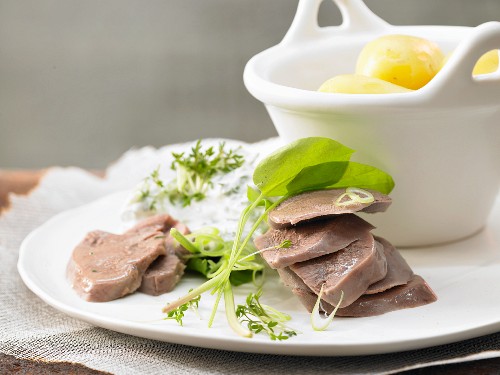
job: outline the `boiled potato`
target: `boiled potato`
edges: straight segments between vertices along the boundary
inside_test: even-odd
[[[499,59],[498,50],[492,50],[483,55],[477,62],[473,70],[473,75],[478,75],[492,73],[498,70],[499,63]]]
[[[444,56],[439,47],[434,43],[428,40],[412,36],[402,35],[387,35],[378,38],[368,43],[363,49],[358,58],[356,69],[356,74],[363,75],[387,81],[400,86],[415,90],[421,88],[429,82],[441,68]]]
[[[377,78],[370,77],[352,74],[345,74],[336,76],[324,82],[318,90],[319,92],[334,93],[359,94],[377,94],[400,93],[411,92],[412,90],[393,84]]]
[[[492,50],[480,57],[475,66],[473,70],[473,75],[478,75],[492,73],[498,70],[499,62],[498,50]],[[444,66],[452,55],[450,52],[443,61],[442,65]]]

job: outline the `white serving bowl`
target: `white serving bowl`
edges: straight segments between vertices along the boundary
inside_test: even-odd
[[[480,231],[484,226],[499,190],[500,172],[500,71],[477,77],[472,77],[472,70],[479,57],[490,50],[500,48],[500,22],[489,22],[475,28],[448,26],[392,26],[373,14],[361,0],[334,0],[341,10],[343,21],[341,26],[320,28],[317,24],[317,13],[322,0],[300,0],[297,12],[290,29],[281,43],[254,56],[245,67],[244,81],[249,92],[264,103],[280,136],[286,141],[312,136],[330,137],[356,150],[353,160],[373,165],[390,173],[397,184],[392,194],[393,204],[387,213],[370,216],[368,220],[376,225],[378,233],[399,246],[423,246],[458,240]],[[354,73],[357,56],[367,42],[385,34],[404,34],[422,37],[436,42],[445,53],[455,51],[445,66],[430,83],[415,92],[394,94],[333,94],[316,92],[317,88],[326,80],[336,75]]]

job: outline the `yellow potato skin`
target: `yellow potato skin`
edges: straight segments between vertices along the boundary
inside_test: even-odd
[[[497,71],[499,64],[499,59],[498,50],[492,50],[480,57],[473,70],[473,75],[489,74]]]
[[[359,94],[379,94],[402,93],[411,92],[412,90],[376,78],[353,74],[345,74],[336,76],[324,82],[318,90],[319,92],[332,93]]]
[[[487,74],[492,73],[497,71],[499,65],[499,61],[498,50],[491,50],[485,54],[480,57],[475,66],[472,73],[474,76],[483,74]],[[452,52],[444,58],[442,65],[444,68],[444,66],[452,56]]]
[[[444,59],[444,55],[438,46],[434,43],[426,39],[405,35],[388,35],[377,38],[365,45],[358,58],[356,68],[356,74],[380,79],[410,89],[416,90],[427,84],[441,68]]]

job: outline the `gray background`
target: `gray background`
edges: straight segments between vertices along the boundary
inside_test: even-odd
[[[225,137],[253,141],[277,135],[262,105],[247,93],[242,83],[242,74],[245,63],[254,54],[279,42],[291,23],[297,4],[295,0],[0,0],[0,168],[35,168],[53,165],[75,165],[93,168],[104,167],[129,148],[152,144],[156,146],[205,137]],[[379,15],[394,24],[450,24],[474,26],[488,20],[500,20],[500,0],[366,0],[367,4]],[[339,11],[328,1],[321,6],[320,25],[339,24]]]

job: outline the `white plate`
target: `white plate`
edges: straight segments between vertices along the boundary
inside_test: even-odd
[[[139,293],[108,303],[89,303],[79,298],[71,288],[65,277],[66,266],[72,250],[88,231],[98,229],[119,232],[123,230],[119,217],[119,212],[127,193],[117,193],[85,206],[62,213],[50,220],[27,237],[21,247],[18,267],[21,277],[29,288],[48,304],[71,316],[104,328],[141,337],[201,347],[260,353],[300,355],[356,355],[373,354],[414,349],[452,342],[500,331],[500,303],[498,286],[500,281],[500,199],[498,199],[487,228],[477,235],[461,242],[443,246],[401,251],[416,273],[423,276],[438,295],[439,300],[435,303],[419,308],[398,311],[375,317],[363,318],[338,318],[325,332],[316,332],[311,329],[308,315],[292,294],[273,277],[267,280],[262,298],[264,302],[292,315],[291,326],[302,333],[286,341],[274,342],[262,334],[248,340],[237,336],[227,327],[222,307],[212,328],[206,327],[212,299],[203,295],[200,305],[201,320],[188,313],[181,328],[173,320],[163,320],[161,309],[166,302],[174,300],[201,281],[193,276],[184,278],[174,292],[156,298]],[[242,303],[250,290],[247,285],[235,290],[236,303]]]

